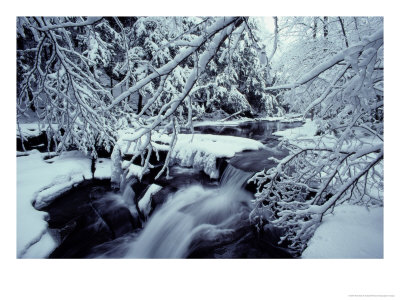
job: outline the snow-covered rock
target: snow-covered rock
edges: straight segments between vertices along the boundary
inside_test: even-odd
[[[176,143],[171,155],[170,165],[175,164],[185,167],[192,167],[202,170],[212,178],[217,179],[220,175],[216,163],[218,158],[231,158],[237,153],[246,150],[258,150],[264,147],[261,142],[251,139],[241,137],[229,136],[223,136],[207,134],[178,134]],[[169,151],[171,138],[168,135],[153,133],[151,142],[154,149],[161,151]],[[124,154],[134,154],[135,143],[129,144],[129,133],[125,131],[117,143]],[[137,171],[139,176],[141,170],[137,169],[129,171],[133,174]],[[146,139],[142,136],[142,143]],[[122,169],[127,168],[123,164]]]
[[[127,179],[133,176],[137,178],[142,178],[143,175],[146,174],[146,170],[144,170],[144,168],[140,166],[132,164],[131,163],[128,167],[127,165],[128,171],[128,172],[126,176]]]
[[[53,250],[56,245],[47,232],[47,223],[44,219],[47,213],[35,209],[32,204],[35,201],[37,205],[46,203],[75,184],[85,179],[91,178],[90,163],[90,159],[77,151],[66,152],[60,155],[47,160],[42,159],[47,155],[36,150],[31,150],[27,156],[21,156],[17,158],[17,257],[22,258],[45,257]]]
[[[172,162],[185,167],[193,167],[197,169],[201,169],[212,178],[219,178],[220,174],[216,164],[217,158],[228,158],[232,157],[237,153],[246,150],[256,150],[261,149],[264,147],[262,143],[252,139],[230,136],[222,136],[206,134],[179,134],[177,142],[172,155]]]
[[[151,210],[151,197],[155,194],[162,189],[162,187],[156,184],[151,184],[146,191],[143,197],[139,200],[138,205],[140,210],[146,218],[148,217]]]

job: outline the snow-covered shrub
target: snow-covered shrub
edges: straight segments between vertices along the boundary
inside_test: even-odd
[[[318,136],[283,141],[282,146],[288,148],[292,154],[279,162],[277,167],[260,172],[252,178],[259,184],[255,202],[256,206],[250,218],[261,228],[266,221],[284,229],[286,233],[282,238],[291,248],[301,253],[326,213],[340,203],[347,202],[364,205],[383,205],[383,124],[378,113],[383,106],[383,97],[381,87],[383,80],[383,30],[379,30],[370,36],[327,59],[316,66],[294,83],[275,87],[270,89],[291,89],[296,92],[288,92],[287,98],[303,92],[303,114],[306,115],[310,111],[318,107],[314,112],[315,123],[319,125]],[[317,94],[317,98],[308,98],[303,89],[320,80],[322,76],[327,83]],[[295,106],[299,100],[296,96],[291,98]],[[266,215],[270,216],[268,220],[263,220]]]

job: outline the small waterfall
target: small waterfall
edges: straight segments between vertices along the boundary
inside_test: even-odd
[[[136,177],[131,177],[127,179],[125,178],[121,181],[120,188],[121,193],[120,196],[122,200],[129,209],[130,212],[133,218],[137,219],[140,216],[137,205],[134,200],[135,196],[135,193],[132,187],[133,184],[137,181]]]
[[[171,196],[163,206],[151,216],[143,230],[128,248],[126,256],[134,258],[185,258],[200,245],[222,242],[231,239],[237,229],[248,220],[249,207],[252,196],[242,188],[247,179],[251,176],[250,172],[245,172],[228,165],[221,179],[221,185],[217,188],[208,188],[198,185],[193,185],[180,190]]]
[[[220,185],[223,186],[227,186],[240,188],[244,187],[244,186],[247,181],[253,174],[252,172],[247,172],[237,168],[230,164],[228,164],[224,172],[221,177],[220,181]]]
[[[125,184],[121,190],[123,191],[122,194],[122,200],[129,206],[134,205],[134,201],[135,193],[132,188],[132,185],[133,181],[131,180]]]
[[[131,178],[126,178],[124,175],[123,178],[120,183],[119,185],[119,189],[121,193],[121,197],[124,202],[129,206],[135,205],[134,201],[135,193],[132,187],[133,184],[137,182],[137,180],[135,176],[129,177]]]

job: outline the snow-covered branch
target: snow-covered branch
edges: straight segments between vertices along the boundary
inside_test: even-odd
[[[320,64],[305,74],[299,79],[296,82],[267,88],[267,90],[273,90],[290,89],[298,87],[305,84],[311,80],[315,79],[321,74],[331,68],[335,65],[343,61],[347,58],[360,54],[366,49],[374,42],[378,42],[377,47],[379,48],[383,43],[383,30],[379,30],[359,43],[352,46],[338,53],[324,62]]]
[[[199,46],[193,47],[189,47],[184,49],[177,54],[174,59],[163,66],[157,69],[152,73],[138,82],[116,98],[106,109],[109,110],[131,94],[137,91],[144,86],[156,78],[167,75],[174,69],[184,60],[195,52],[204,44],[211,38],[216,34],[225,28],[230,27],[230,30],[228,34],[224,34],[225,38],[232,32],[233,24],[240,22],[240,18],[222,18],[206,29],[206,31],[203,36],[198,37],[193,43]],[[195,79],[191,79],[192,82]],[[211,55],[210,59],[213,57]],[[237,24],[237,26],[241,24]]]
[[[280,85],[267,89],[292,89],[284,94],[292,106],[302,112],[305,119],[311,111],[318,134],[307,139],[291,138],[290,142],[283,140],[282,145],[290,150],[290,155],[279,161],[277,167],[257,173],[252,179],[258,183],[258,191],[255,202],[256,206],[251,215],[251,219],[261,229],[264,224],[269,222],[286,230],[281,240],[300,254],[327,212],[338,204],[347,201],[364,205],[382,205],[383,151],[383,127],[382,94],[378,94],[373,87],[376,80],[382,82],[382,71],[375,67],[383,63],[383,30],[378,31],[357,43],[335,54],[323,62],[318,64],[292,84]]]
[[[101,17],[86,17],[88,18],[84,21],[80,22],[66,22],[58,24],[51,24],[44,26],[38,27],[34,27],[39,31],[47,31],[61,28],[74,27],[80,27],[85,26],[92,25],[101,20],[103,18]]]

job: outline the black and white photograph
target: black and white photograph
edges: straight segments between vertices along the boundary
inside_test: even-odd
[[[202,3],[178,1],[139,3],[131,2],[58,3],[66,9],[30,4],[15,7],[4,23],[8,35],[2,49],[6,66],[3,70],[8,106],[2,127],[9,137],[3,146],[11,151],[2,155],[8,166],[2,171],[7,181],[4,188],[14,190],[2,200],[9,203],[2,213],[12,217],[1,226],[11,235],[4,258],[11,264],[4,271],[17,288],[12,298],[51,299],[58,295],[63,299],[143,298],[190,299],[307,299],[396,298],[400,295],[392,271],[397,270],[396,219],[398,196],[395,191],[396,166],[396,109],[390,81],[397,69],[390,53],[399,46],[393,44],[393,16],[386,16],[391,7],[368,1],[351,6],[344,1],[326,4],[333,9],[318,9],[316,1],[279,3],[283,8],[255,1],[212,4],[208,0]],[[38,283],[37,291],[29,292]]]

